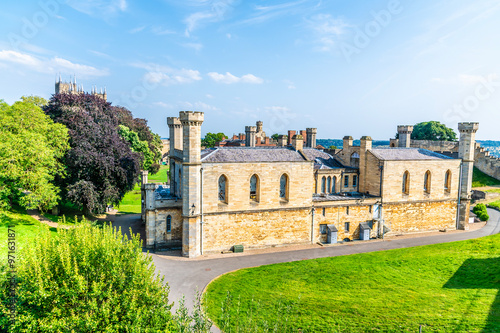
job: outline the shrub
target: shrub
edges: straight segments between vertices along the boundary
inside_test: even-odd
[[[481,221],[487,221],[489,220],[489,216],[487,212],[487,208],[486,208],[485,204],[479,203],[473,208],[473,212],[476,214]]]
[[[172,318],[168,301],[168,288],[155,272],[151,257],[143,254],[139,236],[134,236],[129,240],[110,225],[105,225],[100,228],[94,227],[89,223],[84,221],[69,229],[58,229],[58,233],[51,233],[46,226],[40,235],[30,246],[23,249],[17,266],[17,313],[15,322],[11,323],[7,320],[10,282],[5,271],[0,277],[0,326],[12,332],[103,332],[164,332],[172,328]]]

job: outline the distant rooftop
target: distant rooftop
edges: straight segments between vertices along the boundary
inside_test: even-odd
[[[430,160],[453,159],[447,156],[424,149],[420,148],[374,148],[369,151],[377,158],[381,160]]]

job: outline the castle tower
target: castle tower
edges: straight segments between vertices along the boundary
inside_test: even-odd
[[[409,125],[401,125],[397,127],[397,129],[399,136],[399,142],[398,147],[409,148],[411,145],[411,135],[413,131],[413,126]]]
[[[245,146],[250,147],[255,147],[256,145],[256,126],[246,126],[245,129],[245,134],[246,138],[245,142]]]
[[[263,131],[263,122],[261,121],[257,121],[256,124],[256,132],[259,133]]]
[[[470,122],[458,123],[458,128],[460,133],[459,150],[459,156],[462,160],[462,166],[460,184],[460,195],[459,216],[457,226],[459,230],[468,230],[469,217],[472,181],[475,147],[475,134],[478,129],[478,123]]]
[[[366,193],[366,188],[367,186],[366,181],[367,169],[366,167],[367,163],[366,159],[368,150],[372,150],[372,138],[369,136],[363,136],[360,140],[360,148],[359,153],[360,157],[359,162],[359,175],[358,188],[360,193]]]
[[[201,126],[204,120],[204,112],[180,111],[179,116],[183,131],[183,157],[182,180],[182,193],[183,239],[183,255],[191,258],[200,255],[200,221],[201,189]]]
[[[306,147],[315,148],[316,146],[316,139],[317,129],[315,128],[306,128]]]
[[[281,147],[283,147],[287,146],[287,143],[288,139],[286,135],[279,135],[277,142],[277,145]]]
[[[178,185],[181,184],[179,173],[182,163],[181,157],[183,159],[182,152],[183,148],[182,127],[181,121],[176,117],[167,117],[167,122],[169,129],[169,142],[170,146],[169,155],[169,169],[170,177],[169,175],[171,193],[178,197],[182,196],[181,190]]]

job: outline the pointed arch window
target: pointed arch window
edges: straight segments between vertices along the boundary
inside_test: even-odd
[[[331,193],[336,193],[336,186],[337,178],[334,176],[332,179],[332,184]]]
[[[424,179],[424,190],[426,193],[430,193],[431,187],[431,174],[429,170],[425,172]]]
[[[321,193],[324,194],[326,193],[326,177],[323,176],[322,178],[321,185]]]
[[[289,180],[287,175],[285,174],[283,174],[280,178],[280,199],[288,200],[288,184]]]
[[[330,175],[327,179],[327,182],[326,193],[331,193],[331,179]]]
[[[169,233],[171,232],[171,215],[168,215],[166,221],[166,232]]]
[[[228,203],[227,202],[227,178],[225,175],[221,175],[219,178],[218,183],[218,198],[220,202]]]
[[[259,199],[259,178],[255,173],[250,179],[250,199],[256,201],[260,200]]]
[[[444,188],[446,192],[450,192],[451,190],[451,171],[449,170],[447,170],[445,174]]]
[[[402,186],[402,192],[405,194],[409,194],[410,180],[410,175],[408,171],[405,171],[404,175],[403,173]]]

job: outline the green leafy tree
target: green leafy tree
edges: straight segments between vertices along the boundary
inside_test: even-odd
[[[39,237],[35,238],[30,245],[22,250],[21,260],[17,262],[17,312],[15,321],[9,321],[10,281],[8,273],[0,275],[0,327],[9,332],[171,332],[173,325],[168,298],[169,287],[155,270],[151,256],[142,253],[142,245],[138,235],[129,239],[111,225],[104,225],[101,229],[85,221],[69,229],[58,229],[57,233],[50,232],[48,227],[43,228]]]
[[[421,140],[444,141],[457,141],[457,136],[453,129],[449,128],[445,125],[437,121],[431,121],[427,122],[422,122],[414,125],[413,131],[411,137],[412,140]],[[398,139],[400,135],[396,134],[396,139]]]
[[[279,135],[280,134],[276,133],[272,135],[271,138],[276,141],[278,140],[279,136]]]
[[[131,130],[127,127],[123,125],[119,125],[118,133],[125,139],[131,146],[132,151],[140,153],[143,157],[143,162],[142,166],[143,170],[147,170],[153,174],[157,172],[154,164],[157,164],[155,160],[155,155],[149,148],[148,141],[141,141],[139,137],[137,132]]]
[[[215,146],[216,142],[218,142],[223,140],[228,137],[223,133],[210,133],[209,131],[201,141],[201,145],[207,148],[210,148]]]
[[[329,148],[330,149],[335,150],[333,149],[337,149],[337,146],[333,145],[330,145]]]
[[[10,106],[0,100],[0,207],[9,208],[14,202],[26,208],[38,208],[42,210],[50,209],[58,203],[60,188],[53,183],[56,176],[62,178],[64,174],[64,166],[61,161],[69,147],[68,140],[68,129],[63,125],[54,123],[34,102],[42,99],[32,96],[21,102],[16,102]]]
[[[44,98],[37,96],[31,95],[29,96],[23,96],[21,97],[21,101],[25,102],[30,103],[37,106],[42,109],[44,107],[48,104],[48,101]]]

